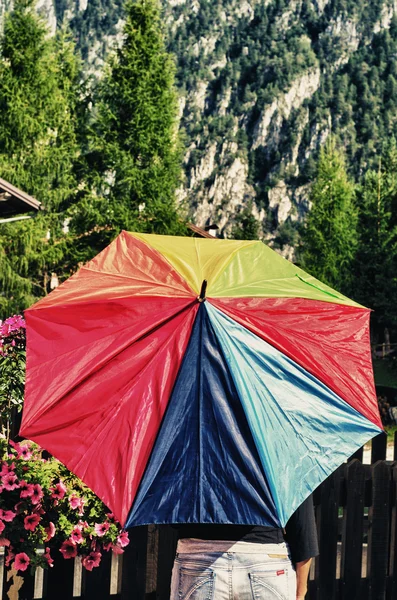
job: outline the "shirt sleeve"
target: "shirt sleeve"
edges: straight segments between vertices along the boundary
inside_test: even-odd
[[[314,512],[313,499],[310,495],[290,518],[286,525],[286,540],[289,545],[291,553],[291,558],[293,563],[300,562],[318,555],[319,553],[317,532]]]

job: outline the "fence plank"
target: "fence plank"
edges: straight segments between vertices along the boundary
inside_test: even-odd
[[[347,492],[346,505],[343,518],[342,541],[341,572],[341,594],[342,600],[362,600],[361,589],[362,550],[363,544],[364,499],[365,487],[365,468],[360,461],[355,460],[346,465],[346,484]]]
[[[158,527],[154,525],[149,525],[148,528],[147,556],[146,573],[146,599],[155,598],[157,586],[157,574],[158,552],[158,538],[159,536]]]
[[[65,559],[60,556],[55,559],[52,567],[44,572],[43,598],[50,600],[54,599],[59,600],[71,600],[73,596],[74,566],[74,559]]]
[[[321,503],[317,510],[319,543],[319,555],[316,560],[316,571],[317,591],[316,595],[318,600],[336,600],[337,596],[336,564],[337,560],[338,524],[339,501],[341,476],[344,466],[342,466],[324,481],[321,487]]]
[[[371,466],[372,478],[372,505],[369,511],[368,538],[368,558],[367,569],[369,580],[369,600],[382,600],[386,598],[386,580],[388,568],[389,553],[390,501],[390,478],[391,470],[389,465],[385,461],[380,461]]]
[[[363,446],[357,450],[348,460],[351,461],[355,459],[359,460],[359,461],[363,462],[363,456],[364,448]]]
[[[109,600],[110,594],[111,568],[111,564],[112,552],[103,552],[102,555],[100,566],[95,568],[90,572],[83,568],[82,577],[82,598],[89,600],[93,599],[98,600]]]
[[[170,594],[170,587],[172,571],[172,568],[175,556],[178,536],[176,529],[166,525],[160,525],[159,529],[158,558],[157,600],[169,600]]]
[[[387,435],[383,432],[372,439],[371,458],[371,465],[378,461],[382,461],[386,459],[387,451]]]
[[[125,549],[123,556],[121,592],[120,596],[121,600],[145,600],[146,582],[147,541],[148,535],[148,530],[147,526],[140,526],[129,530],[130,543]]]
[[[4,569],[3,591],[2,595],[4,600],[9,600],[14,598],[18,598],[18,600],[32,600],[34,597],[34,576],[31,575],[29,571],[25,572],[17,572],[9,568]]]
[[[389,565],[390,581],[388,592],[388,597],[392,599],[397,597],[397,464],[394,464],[392,470],[392,489],[391,500],[392,504],[391,519],[390,551]]]

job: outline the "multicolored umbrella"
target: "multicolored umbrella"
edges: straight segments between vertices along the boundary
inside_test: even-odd
[[[368,440],[382,431],[373,380],[369,338],[369,311],[321,283],[260,242],[181,238],[122,232],[112,244],[49,295],[27,310],[27,382],[21,434],[39,443],[76,473],[127,526],[151,523],[226,523],[283,526],[296,508],[338,466]]]

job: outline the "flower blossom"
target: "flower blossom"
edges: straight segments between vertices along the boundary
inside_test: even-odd
[[[7,538],[0,536],[0,547],[6,547],[10,546],[10,542]]]
[[[34,505],[38,504],[43,497],[44,495],[42,488],[40,484],[34,484],[33,487],[33,492],[31,497],[31,501]]]
[[[44,542],[48,542],[50,539],[54,537],[56,530],[55,526],[51,521],[48,526],[48,527],[45,528],[45,532],[47,533],[47,536]]]
[[[85,500],[79,497],[75,494],[72,494],[69,499],[69,503],[72,509],[79,509],[79,515],[83,515],[84,509]]]
[[[28,446],[28,445],[25,444],[21,446],[21,450],[19,458],[21,458],[25,460],[29,460],[32,456],[33,453],[32,452]]]
[[[43,557],[46,561],[49,567],[53,567],[53,563],[54,561],[51,556],[50,553],[50,548],[46,546],[45,551]]]
[[[101,559],[101,553],[99,552],[90,552],[89,556],[84,557],[82,561],[82,565],[89,571],[92,571],[93,568],[99,566]]]
[[[22,498],[27,498],[33,496],[34,491],[34,487],[33,484],[28,484],[25,480],[21,480],[20,483],[20,491],[21,489],[20,496]]]
[[[14,565],[13,565],[16,570],[22,571],[26,571],[30,563],[30,559],[28,555],[23,552],[21,553],[16,554],[15,558]]]
[[[10,473],[14,473],[15,465],[15,464],[13,461],[10,466],[6,461],[3,461],[2,463],[2,467],[0,471],[0,477],[2,477]]]
[[[5,561],[5,565],[6,567],[10,567],[11,563],[15,556],[15,553],[13,552],[13,548],[10,544],[7,551],[7,555]]]
[[[37,526],[41,520],[40,516],[36,514],[32,514],[27,516],[24,518],[24,526],[25,530],[32,531],[34,531]]]
[[[17,477],[14,473],[8,473],[1,478],[4,489],[8,491],[11,491],[19,488]]]
[[[129,543],[130,539],[129,541],[128,531],[124,531],[120,533],[117,538],[117,544],[121,546],[122,547],[126,547]]]
[[[14,519],[17,513],[10,510],[6,510],[0,509],[0,520],[8,522],[12,522]]]
[[[60,482],[56,484],[54,488],[51,488],[52,494],[51,493],[51,498],[59,500],[63,499],[67,491],[66,487],[62,481],[58,481]]]
[[[60,551],[65,559],[73,558],[77,556],[77,548],[75,544],[71,541],[69,540],[65,540],[67,541],[64,541],[60,549]]]
[[[74,543],[78,544],[83,542],[84,541],[84,537],[82,535],[82,528],[79,526],[75,526],[71,533],[70,538]]]
[[[5,527],[5,525],[3,521],[0,521],[0,534],[4,531]]]
[[[110,524],[106,522],[105,522],[101,524],[96,523],[94,527],[96,535],[100,537],[104,536],[106,534],[110,527]]]

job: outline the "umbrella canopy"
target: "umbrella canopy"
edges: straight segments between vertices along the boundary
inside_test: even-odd
[[[52,293],[27,310],[27,380],[21,434],[39,443],[82,479],[127,526],[154,523],[224,523],[284,526],[291,514],[324,479],[365,442],[382,431],[374,385],[369,340],[369,311],[323,284],[259,242],[183,238],[122,232],[107,248]]]

